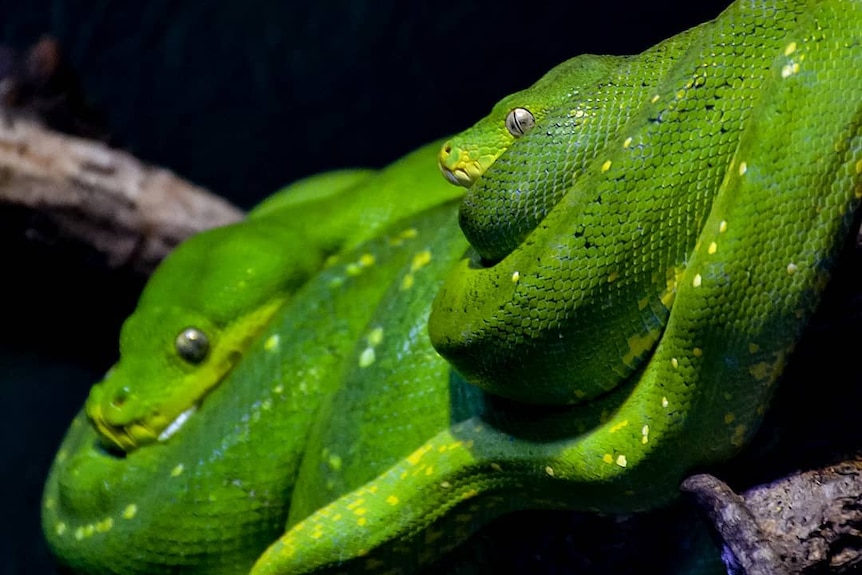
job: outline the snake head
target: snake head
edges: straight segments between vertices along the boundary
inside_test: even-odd
[[[535,124],[535,116],[525,107],[510,107],[510,97],[499,103],[490,116],[477,123],[473,128],[446,142],[442,147],[438,155],[438,164],[445,178],[453,184],[468,187],[481,177],[485,172],[510,145],[513,141],[529,132]]]
[[[217,388],[256,340],[271,318],[306,276],[305,268],[288,265],[303,260],[282,246],[268,227],[258,222],[236,224],[199,234],[181,245],[161,264],[147,285],[134,312],[124,323],[120,336],[120,359],[102,380],[93,387],[85,406],[87,415],[107,449],[128,453],[143,446],[169,440],[201,408],[207,395]],[[320,258],[312,256],[308,268]]]
[[[207,394],[216,386],[239,360],[243,350],[225,337],[225,330],[208,319],[185,308],[169,306],[145,309],[146,313],[134,313],[124,325],[121,335],[121,359],[90,392],[85,408],[88,417],[98,433],[102,442],[109,450],[127,453],[145,445],[169,439],[194,414]]]

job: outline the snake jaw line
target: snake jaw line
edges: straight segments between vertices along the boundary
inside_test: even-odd
[[[194,404],[188,409],[179,414],[158,436],[157,440],[160,442],[165,442],[171,437],[179,431],[198,409],[198,404]]]

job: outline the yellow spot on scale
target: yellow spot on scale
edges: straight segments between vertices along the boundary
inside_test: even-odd
[[[399,503],[399,499],[398,497],[394,495],[389,495],[391,496],[387,497],[386,501],[389,505],[394,506],[398,504]]]
[[[354,510],[353,509],[353,513],[358,516],[362,516],[366,514],[368,509],[364,507],[360,507]]]
[[[607,278],[608,283],[611,283],[618,279],[620,275],[618,271],[614,271],[609,274],[608,279]]]
[[[668,399],[664,396],[663,396],[661,400],[661,405],[663,408],[667,408],[669,405]]]
[[[760,381],[768,381],[771,377],[773,372],[774,366],[768,362],[760,362],[749,367],[749,374],[757,380]]]
[[[413,273],[407,273],[403,278],[400,286],[400,290],[405,291],[413,287],[415,280]]]
[[[351,511],[357,508],[362,506],[365,502],[364,498],[358,498],[347,505],[347,509],[351,510]]]
[[[693,279],[692,282],[693,287],[697,288],[701,286],[702,284],[702,278],[701,274],[696,274]]]
[[[376,346],[380,344],[383,339],[384,331],[382,327],[376,327],[366,336],[366,340],[370,346]]]
[[[399,236],[404,239],[410,239],[414,238],[418,236],[418,230],[414,228],[408,228],[400,233]]]
[[[109,517],[95,524],[95,528],[97,532],[102,533],[108,532],[113,526],[113,518]]]
[[[733,446],[740,447],[744,444],[745,438],[747,434],[747,430],[746,426],[742,425],[738,425],[734,430],[733,435],[730,440]]]
[[[748,349],[751,354],[757,353],[760,349],[758,344],[754,343],[749,343]]]
[[[623,363],[628,366],[634,367],[635,359],[642,357],[646,352],[650,351],[661,336],[661,331],[658,329],[654,329],[642,334],[633,336],[628,339],[629,350],[622,358]]]
[[[361,353],[358,362],[359,368],[365,368],[373,364],[376,359],[376,355],[374,350],[372,347],[368,347]]]
[[[734,420],[735,422],[735,415],[732,413],[726,413],[724,417],[724,422],[725,424],[729,424],[733,423]]]
[[[695,357],[701,357],[703,354],[703,350],[700,348],[697,347],[693,348],[692,352]]]
[[[123,518],[129,520],[135,517],[137,510],[137,506],[138,505],[134,504],[127,505],[122,514]]]
[[[511,280],[514,283],[518,283],[520,278],[520,274],[519,271],[515,271],[512,273]]]
[[[375,259],[374,255],[369,253],[365,253],[360,256],[358,263],[361,267],[369,267],[375,263]]]
[[[412,465],[418,465],[421,460],[432,448],[429,446],[423,446],[415,451],[407,458],[408,462]]]
[[[619,455],[616,460],[616,464],[620,467],[625,468],[627,465],[627,461],[625,455]]]
[[[673,357],[675,358],[671,358],[671,363],[673,368],[677,369],[679,367],[679,363],[677,358]]]
[[[781,77],[785,79],[799,72],[800,66],[798,62],[792,62],[785,64],[782,68],[781,73]]]
[[[629,422],[628,420],[623,420],[623,421],[614,425],[610,427],[609,432],[610,433],[614,433],[628,426]]]
[[[716,253],[717,249],[717,243],[715,242],[711,242],[707,249],[708,254],[712,255]]]
[[[792,262],[787,265],[786,270],[789,275],[792,275],[798,271],[798,267],[794,262],[793,264]]]
[[[415,254],[411,263],[411,271],[415,272],[419,270],[424,267],[431,261],[432,257],[430,250],[424,250],[416,254]]]
[[[728,223],[724,220],[720,222],[719,227],[719,232],[722,233],[726,232]]]
[[[428,476],[432,475],[434,471],[434,470],[433,466],[428,466],[425,470],[425,475]]]
[[[785,47],[784,52],[784,56],[789,56],[795,52],[797,48],[797,46],[796,42],[791,42]]]
[[[601,171],[603,172],[607,172],[610,168],[612,163],[611,160],[607,160],[602,164]]]
[[[651,103],[656,103],[660,99],[660,95],[656,94],[651,99]]]
[[[650,430],[648,425],[644,425],[641,430],[642,436],[642,444],[647,444],[648,442],[649,432]]]
[[[605,454],[602,459],[605,463],[609,464],[613,463],[613,456],[610,454]]]
[[[632,137],[628,137],[623,143],[623,147],[625,148],[629,148],[632,143],[633,140]]]
[[[328,456],[327,462],[330,468],[334,471],[339,471],[342,466],[342,458],[336,454],[332,454]]]
[[[746,162],[740,162],[738,169],[738,172],[740,176],[744,175],[747,171],[747,166]]]
[[[273,352],[278,351],[280,342],[280,338],[278,334],[275,334],[268,337],[264,345],[264,349],[269,352]]]
[[[181,463],[174,467],[170,473],[171,477],[177,477],[181,475],[183,473],[184,469],[184,465]]]

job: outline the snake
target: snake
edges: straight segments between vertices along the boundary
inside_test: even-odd
[[[43,532],[59,560],[79,573],[249,573],[256,575],[323,573],[412,573],[434,564],[497,516],[521,509],[558,509],[629,513],[669,505],[687,473],[733,457],[757,431],[790,354],[814,311],[853,229],[862,189],[862,45],[858,40],[862,6],[850,0],[737,0],[716,18],[634,56],[578,56],[556,67],[531,87],[502,99],[486,118],[444,142],[433,143],[378,173],[344,172],[304,192],[278,194],[238,225],[201,234],[181,246],[160,266],[120,334],[120,361],[91,392],[58,452],[43,498]]]

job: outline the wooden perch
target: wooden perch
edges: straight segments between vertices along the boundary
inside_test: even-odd
[[[733,561],[745,575],[783,575],[817,573],[846,573],[862,564],[862,460],[856,458],[820,469],[793,474],[769,484],[756,487],[739,496],[717,478],[707,475],[694,475],[683,482],[682,489],[691,495],[711,521],[726,547],[733,554]]]
[[[144,274],[150,273],[166,254],[182,240],[199,231],[241,220],[242,212],[224,200],[164,169],[144,164],[125,152],[112,149],[101,143],[48,131],[34,120],[6,115],[0,121],[0,203],[26,208],[47,217],[63,239],[86,244],[104,256],[106,265],[111,268],[130,267]]]

